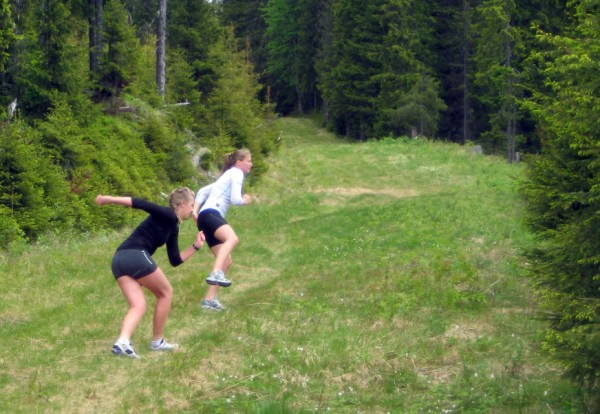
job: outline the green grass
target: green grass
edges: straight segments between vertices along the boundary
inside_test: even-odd
[[[519,253],[533,240],[521,223],[523,207],[516,190],[523,166],[506,164],[503,160],[471,154],[468,147],[418,140],[353,143],[334,138],[308,119],[281,119],[282,148],[272,159],[269,174],[251,190],[258,202],[250,206],[231,209],[228,218],[243,241],[234,254],[233,287],[221,291],[221,301],[230,308],[225,313],[209,313],[199,308],[212,258],[206,249],[178,268],[170,268],[163,248],[155,255],[176,290],[166,338],[183,344],[180,353],[156,355],[148,351],[152,311],[148,312],[133,339],[143,360],[118,359],[109,353],[127,306],[110,272],[111,254],[127,234],[89,235],[83,240],[48,240],[17,254],[1,256],[0,348],[0,410],[12,413],[126,413],[130,412],[227,413],[583,413],[577,389],[559,376],[561,371],[540,352],[539,334],[544,325],[535,318],[535,299],[525,277],[526,264]],[[181,246],[192,243],[194,230],[191,221],[182,225]]]

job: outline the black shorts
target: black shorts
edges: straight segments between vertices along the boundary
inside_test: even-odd
[[[129,276],[137,280],[154,272],[158,267],[153,258],[144,250],[132,249],[126,249],[122,250],[118,250],[113,257],[112,264],[112,270],[115,280],[122,276]]]
[[[214,209],[208,209],[200,212],[197,223],[199,230],[204,232],[204,234],[207,244],[211,248],[224,242],[215,237],[216,230],[224,225],[228,224],[218,211]]]

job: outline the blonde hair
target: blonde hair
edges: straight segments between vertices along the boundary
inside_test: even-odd
[[[186,187],[181,187],[172,191],[169,198],[169,203],[171,207],[175,210],[180,206],[194,200],[196,194],[192,190]]]
[[[231,153],[225,154],[222,173],[228,170],[233,166],[237,163],[235,162],[244,160],[247,156],[251,154],[249,150],[245,148],[241,148]]]

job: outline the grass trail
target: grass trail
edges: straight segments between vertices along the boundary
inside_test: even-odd
[[[250,190],[258,202],[229,212],[228,219],[241,237],[231,274],[233,287],[221,290],[220,299],[230,310],[218,314],[201,310],[199,302],[206,290],[204,280],[213,260],[207,248],[179,268],[170,268],[163,248],[155,255],[176,290],[166,337],[183,345],[175,355],[150,353],[151,311],[147,314],[133,338],[142,361],[118,359],[109,353],[127,306],[110,273],[110,256],[128,232],[90,236],[83,240],[51,240],[34,246],[19,257],[0,255],[2,298],[0,305],[0,411],[14,413],[163,413],[326,413],[577,413],[581,407],[576,389],[560,378],[558,369],[539,352],[538,334],[543,325],[536,319],[534,301],[527,284],[521,250],[533,242],[521,224],[522,206],[516,191],[523,167],[494,158],[471,154],[468,147],[422,140],[351,143],[332,136],[307,119],[281,119],[282,143],[280,151],[270,161],[270,173]],[[188,221],[182,227],[180,243],[183,247],[194,240],[194,226]]]

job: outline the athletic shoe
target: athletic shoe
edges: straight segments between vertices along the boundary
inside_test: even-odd
[[[134,350],[130,345],[121,344],[119,343],[115,343],[112,349],[112,353],[118,356],[125,356],[134,359],[139,359],[141,358]]]
[[[212,300],[202,300],[201,304],[203,308],[211,310],[219,311],[227,309],[219,302],[220,301],[216,298]]]
[[[178,349],[180,345],[176,344],[172,344],[168,343],[162,337],[158,345],[155,345],[152,341],[150,346],[151,350],[156,351],[173,351]]]
[[[207,276],[206,282],[211,285],[218,285],[222,287],[228,287],[233,283],[228,279],[226,278],[224,272],[221,270],[216,270],[218,271],[211,272],[208,277]]]

